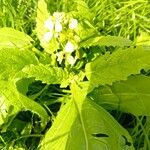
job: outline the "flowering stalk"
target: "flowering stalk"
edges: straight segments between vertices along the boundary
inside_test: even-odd
[[[63,60],[64,58],[66,62],[67,63],[64,63],[72,66],[74,65],[76,61],[76,57],[71,55],[73,54],[72,53],[76,51],[78,47],[79,36],[77,35],[75,31],[78,29],[78,20],[74,18],[69,17],[63,12],[56,12],[51,16],[49,16],[47,20],[44,22],[44,26],[47,30],[47,31],[43,36],[43,41],[44,41],[48,44],[53,45],[57,44],[58,45],[58,49],[57,49],[54,51],[57,58],[58,63],[61,64]],[[48,50],[51,51],[51,50],[52,49]],[[77,40],[78,38],[78,42]],[[55,44],[54,42],[55,40]],[[58,51],[59,48],[59,52]]]

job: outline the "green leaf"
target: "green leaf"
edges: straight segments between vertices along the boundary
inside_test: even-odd
[[[12,81],[5,81],[1,80],[0,83],[0,97],[2,102],[3,100],[3,112],[9,112],[8,114],[9,116],[14,115],[15,115],[20,111],[25,111],[29,110],[34,113],[35,113],[41,117],[42,127],[45,127],[47,122],[49,118],[48,114],[47,113],[43,107],[39,104],[25,96],[18,92],[15,85]]]
[[[83,99],[85,98],[85,94],[81,89],[79,90],[75,87],[73,87],[72,92],[74,93],[72,99],[62,108],[57,117],[53,125],[49,131],[46,134],[40,145],[40,150],[52,149],[59,150],[94,150],[98,149],[103,150],[109,149],[114,150],[124,150],[126,149],[130,150],[134,150],[131,138],[126,130],[122,128],[112,116],[101,107],[92,102],[91,102],[87,99]]]
[[[25,50],[21,51],[18,49],[1,49],[0,52],[0,79],[5,79],[5,80],[9,78],[12,78],[13,77],[27,65],[32,64],[38,64],[38,61],[34,53],[28,50]]]
[[[48,65],[38,64],[40,65],[34,65],[26,66],[23,70],[23,72],[27,74],[27,77],[33,77],[37,80],[39,80],[43,82],[43,83],[52,84],[59,84],[65,82],[66,82],[67,78],[68,80],[68,75],[67,71],[62,69],[63,68],[57,67],[52,67]]]
[[[46,0],[39,0],[38,3],[37,12],[36,25],[37,25],[36,28],[37,34],[40,40],[41,38],[41,37],[43,34],[43,29],[46,29],[44,27],[44,23],[46,20],[47,18],[48,20],[49,14],[47,9],[47,5],[45,1]]]
[[[138,76],[133,76],[129,77],[127,81],[116,82],[111,86],[101,86],[95,89],[94,90],[94,91],[89,94],[89,97],[97,103],[104,108],[112,110],[116,110],[115,109],[125,112],[131,113],[137,116],[144,115],[150,116],[150,110],[149,112],[150,104],[150,77],[145,76],[141,75],[136,75]]]
[[[115,51],[115,52],[111,54],[107,53],[106,54],[99,57],[95,60],[92,62],[87,64],[86,67],[86,75],[91,84],[91,86],[95,87],[99,85],[103,85],[107,84],[111,85],[113,82],[121,80],[126,80],[128,76],[129,76],[132,74],[139,74],[141,69],[148,68],[150,67],[150,51],[145,49],[141,47],[136,47],[138,48],[127,48],[129,49]]]
[[[144,32],[143,31],[140,35],[140,36],[137,37],[137,43],[135,44],[140,45],[145,45],[143,46],[147,45],[150,46],[150,35],[148,33]]]
[[[83,40],[80,44],[81,47],[85,47],[96,46],[122,46],[120,47],[126,46],[130,46],[132,43],[133,42],[128,39],[122,37],[114,36],[93,36],[95,37],[91,37]]]
[[[21,79],[16,82],[16,84],[17,90],[24,95],[26,95],[27,91],[28,93],[28,88],[31,83],[35,81],[34,80],[33,78],[23,78]]]
[[[43,48],[47,48],[49,45],[49,44],[43,41],[44,34],[48,31],[47,30],[44,26],[45,21],[48,19],[49,15],[49,14],[47,10],[47,5],[45,1],[46,0],[39,0],[38,3],[37,11],[36,24],[36,32],[38,37],[40,41],[40,43]]]
[[[143,47],[148,50],[150,49],[150,35],[149,34],[145,32],[141,32],[140,34],[141,35],[137,37],[136,44],[136,45],[140,46],[139,45]]]
[[[32,46],[31,41],[33,41],[32,38],[24,33],[17,30],[10,28],[6,27],[4,28],[0,28],[0,49],[5,48],[13,48],[15,47],[25,49]]]

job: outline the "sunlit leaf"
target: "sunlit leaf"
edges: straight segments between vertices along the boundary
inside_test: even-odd
[[[1,101],[0,114],[3,115],[4,115],[5,112],[7,112],[7,115],[11,116],[15,115],[20,111],[25,111],[29,110],[34,113],[35,113],[41,117],[41,123],[44,128],[49,118],[48,114],[47,113],[43,107],[39,104],[25,96],[17,91],[16,87],[14,83],[10,81],[2,81],[1,79],[0,84],[0,95]],[[5,121],[6,114],[5,117],[2,119]]]
[[[93,150],[100,149],[104,150],[108,149],[115,150],[117,149],[122,150],[126,149],[130,150],[134,150],[131,138],[125,129],[122,128],[112,116],[101,107],[92,102],[87,99],[83,99],[85,98],[85,94],[82,90],[75,86],[74,86],[72,90],[73,90],[73,96],[69,103],[66,104],[59,113],[52,127],[46,134],[40,145],[40,150],[51,149],[60,150],[75,150],[79,149],[84,150]]]
[[[32,46],[31,41],[33,41],[31,37],[24,33],[19,31],[12,28],[4,27],[6,28],[0,28],[0,49],[5,48],[12,48],[16,47],[21,49],[25,49]]]
[[[132,74],[139,74],[141,70],[142,69],[149,68],[150,66],[150,51],[145,49],[141,47],[136,47],[138,48],[130,48],[123,50],[122,49],[118,50],[111,54],[107,53],[106,54],[99,57],[95,60],[94,61],[87,64],[86,67],[86,75],[92,86],[95,87],[99,85],[103,85],[107,84],[111,85],[113,82],[121,80],[126,80],[128,76],[129,76]]]
[[[137,76],[133,76],[129,77],[127,81],[116,82],[111,86],[101,86],[95,89],[94,90],[89,96],[92,99],[98,104],[104,108],[111,110],[119,110],[123,112],[126,112],[131,113],[138,116],[143,115],[150,116],[150,110],[149,112],[150,104],[150,78],[146,76],[139,75]]]

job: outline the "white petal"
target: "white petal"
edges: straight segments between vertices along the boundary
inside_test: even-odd
[[[76,61],[76,60],[73,56],[69,56],[68,55],[67,60],[70,65],[74,65]]]
[[[48,32],[44,34],[44,41],[48,42],[52,39],[53,35],[53,33],[52,32]]]
[[[51,18],[48,18],[45,22],[45,24],[44,24],[46,28],[52,31],[54,27],[54,23]]]
[[[58,21],[56,21],[55,26],[55,31],[57,32],[61,32],[62,30],[62,26],[60,22]]]
[[[70,21],[69,26],[70,29],[75,29],[77,27],[78,23],[77,19],[73,19],[73,17]]]
[[[65,46],[65,52],[67,52],[72,53],[74,50],[74,46],[69,40]]]

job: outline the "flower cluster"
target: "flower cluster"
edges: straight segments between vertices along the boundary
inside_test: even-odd
[[[53,44],[54,44],[53,42],[55,39],[55,44],[59,45],[59,47],[55,52],[56,58],[57,56],[57,61],[61,64],[64,58],[66,63],[72,66],[75,64],[77,58],[74,56],[72,56],[72,53],[75,52],[78,47],[78,43],[80,39],[76,33],[76,32],[78,28],[78,20],[72,17],[66,16],[68,15],[63,12],[55,12],[52,16],[48,16],[50,17],[44,22],[44,26],[47,30],[47,31],[43,36],[43,40],[48,43]],[[59,53],[58,51],[59,49]]]

